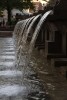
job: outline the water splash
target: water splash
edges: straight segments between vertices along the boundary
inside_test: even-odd
[[[24,52],[23,48],[24,50],[24,46],[22,44],[22,38],[20,39],[19,37],[20,42],[19,40],[18,47],[19,47],[17,51],[18,51],[17,54],[17,65],[16,66],[18,67],[20,63],[22,51],[23,50]],[[29,19],[25,25],[23,32],[23,35],[25,33],[29,25],[33,19],[35,17],[33,17]],[[22,37],[21,34],[20,36]]]

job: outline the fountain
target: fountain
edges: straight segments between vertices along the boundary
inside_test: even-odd
[[[48,27],[48,31],[49,31],[52,33],[48,35],[49,39],[46,39],[45,42],[47,46],[47,49],[45,45],[45,48],[48,50],[45,50],[49,53],[46,54],[46,57],[44,57],[45,53],[44,56],[43,54],[44,52],[40,51],[38,52],[42,54],[42,55],[37,55],[39,56],[37,57],[47,58],[43,60],[42,58],[41,61],[42,59],[41,65],[35,66],[38,67],[45,67],[43,68],[44,70],[47,66],[48,71],[49,70],[47,74],[47,71],[45,70],[44,72],[43,70],[41,71],[37,69],[37,70],[41,72],[41,74],[45,74],[46,73],[45,77],[48,76],[47,79],[48,77],[47,81],[48,81],[48,78],[50,83],[47,83],[47,87],[50,88],[51,88],[55,89],[52,84],[56,85],[55,84],[57,80],[52,80],[50,78],[52,78],[52,79],[57,77],[55,72],[53,68],[55,65],[55,69],[57,66],[61,66],[65,65],[66,66],[67,64],[67,55],[64,55],[63,53],[67,54],[66,53],[66,50],[67,48],[65,44],[67,42],[66,39],[67,36],[66,35],[67,30],[63,28],[65,28],[64,24],[65,26],[65,23],[62,23],[62,25],[61,24],[59,21],[60,24],[58,25],[58,20],[57,23],[54,23],[54,20],[56,20],[52,18],[56,17],[56,13],[54,11],[54,15],[52,15],[53,13],[53,11],[51,10],[48,11],[44,13],[46,14],[42,15],[40,14],[36,16],[34,16],[25,20],[23,20],[17,23],[16,28],[15,26],[15,30],[13,34],[14,34],[16,50],[16,66],[19,67],[23,67],[23,71],[24,73],[22,74],[25,74],[27,70],[28,66],[30,66],[30,61],[32,57],[31,57],[33,49],[35,45],[37,39],[39,35],[39,33],[42,34],[41,27],[42,29],[42,26],[46,28],[46,26],[46,21],[48,25],[47,26],[51,26],[49,27]],[[59,48],[58,50],[62,49],[60,47],[60,45],[63,45],[64,49],[63,50],[65,51],[60,50],[62,51],[62,54],[58,53],[56,52],[57,50],[57,48]],[[24,56],[25,64],[26,65],[22,65],[23,59],[22,59]],[[27,41],[29,37],[29,35],[31,35],[30,37],[30,41]],[[60,27],[59,29],[59,25],[61,25],[62,27],[62,31],[61,29]],[[50,57],[47,62],[48,55]],[[38,58],[37,60],[36,58],[36,62],[40,59]],[[52,51],[52,50],[54,51],[55,50],[54,54]],[[52,73],[52,68],[53,70],[54,73]],[[50,15],[51,15],[53,16],[47,17]],[[33,26],[35,27],[33,30]],[[65,32],[64,34],[61,32]],[[57,18],[59,19],[58,15]],[[54,82],[52,83],[50,81]],[[48,36],[47,32],[46,33]],[[46,64],[49,63],[51,64]],[[55,75],[54,77],[52,76]],[[36,26],[35,24],[36,22]],[[61,39],[62,37],[62,41]],[[66,58],[64,58],[65,56]],[[45,78],[44,80],[46,80]],[[40,62],[39,63],[40,65]],[[49,66],[49,69],[48,68]],[[67,74],[67,71],[66,72]],[[42,76],[41,77],[42,79]]]
[[[43,24],[47,17],[51,14],[53,14],[53,11],[51,10],[49,11],[47,11],[42,17],[41,16],[41,14],[37,15],[36,17],[34,16],[25,20],[20,21],[16,24],[13,34],[15,42],[16,56],[16,66],[18,67],[20,63],[20,60],[22,59],[21,55],[22,57],[22,51],[26,53],[25,56],[26,54],[26,58],[27,60],[27,56],[28,52],[30,54],[31,53],[35,43],[36,39],[41,28]],[[33,34],[30,44],[30,48],[29,45],[27,50],[26,48],[27,45],[25,46],[28,36],[31,31],[32,28],[34,24],[38,19],[39,17],[40,20],[37,24],[36,23],[36,27],[34,33],[30,33]],[[27,64],[24,66],[27,66],[28,62]],[[40,16],[42,18],[41,19],[40,18]],[[28,51],[29,48],[29,52]]]
[[[27,22],[25,27],[23,31],[23,36],[25,32],[26,34],[26,31],[29,25],[34,18],[34,16],[31,18],[29,18],[28,22]],[[23,39],[22,40],[23,37],[21,35],[20,33],[20,37],[22,37],[21,39],[20,38],[18,44],[20,45],[21,44]]]
[[[43,15],[38,24],[36,28],[32,37],[32,39],[30,43],[29,53],[31,53],[35,44],[35,42],[37,38],[39,32],[44,22],[49,15],[53,14],[53,11],[51,10],[49,11],[48,11]]]
[[[25,68],[26,70],[29,63],[30,57],[30,55],[33,49],[36,39],[43,24],[47,17],[51,14],[53,14],[53,11],[51,10],[49,11],[47,11],[41,18],[41,14],[37,15],[36,17],[34,16],[25,20],[23,20],[17,23],[17,25],[15,27],[14,33],[13,33],[15,41],[16,46],[15,44],[16,47],[15,50],[16,48],[16,60],[15,63],[16,61],[15,65],[16,67],[21,66],[25,66],[23,67],[24,69],[24,75],[25,73]],[[29,32],[32,36],[32,38],[29,46],[27,43],[27,39],[29,35]],[[35,29],[33,33],[31,33],[32,28],[34,25],[36,21],[36,24]],[[24,63],[25,62],[26,62],[25,65],[22,65],[22,59],[25,59]],[[24,56],[24,58],[21,57]]]
[[[33,26],[38,19],[41,15],[42,14],[38,15],[34,18],[26,31],[23,35],[22,41],[23,45],[25,44],[29,33],[30,33]]]
[[[23,48],[22,45],[22,36],[29,25],[32,20],[33,20],[34,16],[31,18],[27,19],[24,21],[25,20],[22,21],[23,25],[23,26],[19,35],[18,37],[17,35],[18,38],[16,42],[17,44],[16,49],[17,47],[16,57],[17,55],[16,59],[16,62],[18,62],[16,66],[18,66],[20,62],[22,49]],[[24,22],[24,23],[23,24],[23,22]],[[19,47],[19,48],[18,49],[18,47]]]
[[[18,56],[20,53],[20,57],[23,49],[24,52],[24,47],[26,49],[25,46],[25,42],[27,39],[28,33],[31,29],[33,25],[40,16],[41,15],[38,15],[35,17],[30,18],[30,19],[27,24],[24,31],[23,36],[21,41],[20,39],[19,46],[20,47],[18,51],[19,51],[19,52]],[[29,31],[28,32],[28,30],[29,30]],[[20,59],[19,60],[20,62]],[[25,50],[25,51],[26,51],[26,50]]]
[[[21,21],[17,23],[14,29],[13,35],[13,39],[15,44],[15,48],[16,47],[18,36],[17,38],[17,33],[18,35],[20,31],[21,31],[23,23],[23,21]]]

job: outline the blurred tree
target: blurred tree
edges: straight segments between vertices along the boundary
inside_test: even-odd
[[[8,23],[10,26],[11,22],[11,11],[13,8],[17,8],[21,10],[25,9],[24,8],[27,9],[25,8],[29,8],[33,9],[34,7],[33,3],[31,1],[33,0],[0,0],[0,9],[5,10],[3,9],[7,9],[8,15]]]

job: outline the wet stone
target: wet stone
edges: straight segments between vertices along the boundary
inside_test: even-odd
[[[9,46],[2,46],[1,49],[4,50],[14,50],[14,47],[12,46],[13,47]]]
[[[36,97],[31,97],[27,100],[40,100],[40,98]]]
[[[13,50],[5,49],[7,50],[3,50],[0,52],[14,52],[14,50]]]
[[[0,59],[15,59],[15,56],[9,55],[3,56],[5,55],[1,56],[0,55]]]
[[[34,92],[28,95],[28,100],[46,100],[45,97],[46,94],[45,93],[46,92],[42,92],[43,94],[42,94],[38,92]]]
[[[20,66],[16,66],[15,62],[16,58],[15,59],[16,52],[14,46],[13,39],[11,38],[1,38],[0,41],[0,100],[46,100],[45,98],[46,93],[44,92],[45,90],[43,87],[43,85],[38,77],[37,73],[36,73],[32,70],[31,70],[30,66],[27,66],[27,62],[26,62],[27,60],[25,52],[23,56],[22,54],[22,58],[20,62],[22,62],[18,65]],[[46,99],[48,100],[50,99]]]
[[[1,55],[11,55],[15,54],[14,50],[13,52],[6,51],[8,52],[2,52]]]
[[[0,62],[0,66],[3,66],[10,67],[14,66],[15,62],[11,61],[7,61],[7,63],[5,60],[4,62]]]
[[[22,76],[22,72],[17,70],[7,70],[3,71],[0,71],[0,78],[1,76],[9,78],[10,77],[15,77]]]
[[[29,75],[28,78],[33,79],[38,79],[38,74],[36,73]]]
[[[0,88],[0,97],[3,96],[9,96],[7,97],[11,96],[24,95],[25,95],[26,91],[26,87],[24,86],[15,85],[11,85],[7,84],[8,85],[1,85]]]
[[[0,44],[0,48],[4,50],[9,49],[14,49],[14,45],[12,44],[2,44],[4,43]]]

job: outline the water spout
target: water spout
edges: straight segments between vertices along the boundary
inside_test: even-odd
[[[32,21],[27,30],[23,35],[22,41],[24,46],[24,44],[25,44],[29,33],[30,33],[32,28],[34,24],[41,15],[42,14],[40,14],[36,16]]]
[[[53,14],[53,11],[51,10],[49,11],[48,11],[43,15],[38,24],[34,32],[32,39],[30,43],[29,53],[31,53],[35,44],[35,42],[39,33],[42,26],[44,22],[49,15]]]
[[[36,16],[32,16],[34,17],[30,18],[26,24],[25,28],[23,32],[23,36],[21,41],[20,39],[21,43],[18,44],[24,43],[23,42],[23,38],[25,33],[26,34],[27,29],[34,18]]]
[[[22,28],[19,38],[17,44],[18,44],[17,47],[18,48],[17,50],[16,57],[17,55],[16,60],[16,66],[18,67],[20,63],[22,51],[23,50],[22,39],[22,33],[23,35],[31,22],[33,20],[34,16],[33,17],[26,20],[25,19],[24,26]]]

